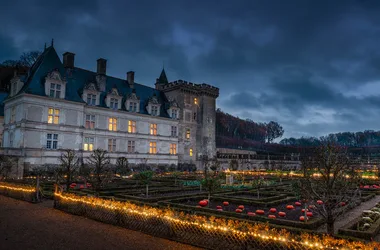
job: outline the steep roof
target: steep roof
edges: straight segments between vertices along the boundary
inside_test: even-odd
[[[164,69],[162,69],[162,71],[158,80],[160,84],[161,83],[165,83],[164,84],[168,83],[168,80]]]
[[[64,76],[67,82],[65,98],[67,100],[84,103],[83,102],[81,95],[86,84],[90,82],[96,83],[96,77],[97,73],[87,70],[75,67],[71,70],[66,70],[61,61],[54,48],[51,46],[44,51],[35,63],[30,69],[24,86],[19,93],[27,93],[42,96],[46,96],[44,87],[45,79],[48,73],[54,70],[58,70],[63,78]],[[140,99],[140,114],[148,114],[146,108],[149,98],[156,94],[158,101],[162,104],[161,109],[160,116],[169,118],[169,116],[165,108],[166,104],[168,101],[164,93],[151,87],[136,83],[134,83],[134,87],[136,94]],[[106,90],[100,94],[100,107],[106,107],[105,98],[107,94],[112,88],[116,87],[120,95],[123,95],[123,104],[128,94],[132,93],[133,89],[129,87],[127,80],[106,76]],[[121,109],[126,111],[126,110],[124,104]]]

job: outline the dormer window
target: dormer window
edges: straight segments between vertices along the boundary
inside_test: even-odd
[[[46,76],[45,81],[45,91],[46,95],[52,98],[65,98],[65,91],[66,83],[65,79],[62,78],[58,70],[54,70]]]
[[[59,98],[60,98],[61,92],[61,84],[57,84],[51,83],[50,86],[50,97]]]
[[[137,102],[130,101],[129,104],[129,111],[133,112],[137,112]]]
[[[114,98],[111,98],[110,101],[110,108],[112,109],[116,109],[114,110],[118,109],[118,99]]]
[[[158,116],[158,106],[152,106],[151,109],[151,115],[156,116]]]
[[[135,91],[133,92],[127,96],[125,103],[125,105],[126,109],[130,112],[134,112],[138,113],[140,110],[140,101],[135,92]]]
[[[172,109],[171,116],[173,119],[177,119],[178,117],[178,110],[174,109]]]
[[[98,97],[94,94],[87,94],[87,104],[93,106],[97,105],[96,104],[96,97]]]
[[[108,107],[114,110],[117,110],[121,108],[121,102],[122,96],[119,95],[117,90],[115,86],[111,91],[107,94],[106,101]]]

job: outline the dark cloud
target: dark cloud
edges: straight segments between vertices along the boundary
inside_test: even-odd
[[[142,1],[64,1],[22,1],[0,3],[0,20],[2,24],[0,31],[0,60],[15,59],[24,51],[42,49],[44,44],[54,38],[58,53],[69,51],[76,53],[76,66],[95,70],[97,57],[108,58],[108,74],[124,78],[127,71],[134,70],[138,81],[152,86],[164,63],[170,80],[181,79],[196,82],[205,82],[218,86],[221,94],[217,103],[220,108],[239,116],[259,121],[276,120],[283,124],[288,135],[320,134],[334,131],[375,129],[376,120],[380,120],[380,84],[375,83],[380,80],[380,2],[376,0],[326,0],[316,1],[302,0],[236,1],[232,4],[226,0],[194,2],[181,0]]]

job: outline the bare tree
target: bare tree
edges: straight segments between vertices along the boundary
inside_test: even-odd
[[[115,173],[120,175],[121,176],[127,175],[131,173],[131,169],[129,167],[128,159],[125,157],[120,157],[117,159]]]
[[[90,176],[92,180],[93,187],[97,196],[99,193],[99,189],[103,186],[105,182],[109,180],[110,176],[110,168],[109,170],[110,159],[106,150],[101,149],[97,149],[93,151],[88,160],[88,164],[92,167],[92,170]]]
[[[334,235],[334,221],[344,212],[346,204],[360,202],[360,191],[359,186],[361,178],[359,174],[355,171],[354,166],[350,162],[346,149],[338,146],[333,142],[327,141],[318,147],[312,155],[302,160],[303,176],[300,181],[301,195],[312,203],[318,200],[324,204],[316,204],[316,211],[325,221],[327,225],[327,232]]]
[[[10,157],[6,156],[0,156],[0,180],[6,179],[8,178],[10,173],[11,173],[12,169],[15,165],[16,164],[14,160]]]
[[[59,159],[60,163],[60,171],[63,176],[65,176],[66,190],[68,191],[74,175],[78,170],[79,166],[79,159],[76,154],[75,150],[69,149],[65,149],[61,155]]]
[[[3,61],[0,65],[0,66],[9,67],[31,67],[37,60],[41,53],[40,51],[31,51],[29,52],[25,52],[20,56],[19,60],[9,60]]]

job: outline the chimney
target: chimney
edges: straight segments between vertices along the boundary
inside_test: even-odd
[[[130,88],[134,88],[134,73],[136,72],[132,71],[128,71],[130,72],[127,72],[127,80]]]
[[[75,54],[70,52],[65,52],[63,55],[63,64],[65,68],[74,68],[74,62]]]
[[[99,58],[97,61],[97,74],[104,75],[106,75],[106,70],[107,60],[102,58]]]

